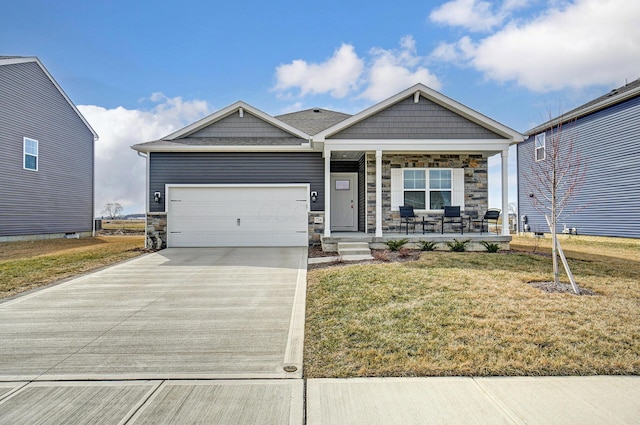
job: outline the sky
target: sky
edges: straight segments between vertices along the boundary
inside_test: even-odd
[[[354,114],[419,82],[521,133],[547,120],[640,77],[640,2],[633,0],[538,0],[362,1],[221,1],[69,0],[62,2],[24,0],[4,3],[0,17],[0,55],[37,56],[101,137],[96,144],[96,215],[100,215],[105,203],[119,202],[127,213],[144,213],[145,161],[129,146],[160,138],[240,99],[271,115],[318,107]],[[489,165],[490,206],[500,207],[500,159],[492,156]],[[509,202],[516,202],[516,164],[513,149],[510,155]]]

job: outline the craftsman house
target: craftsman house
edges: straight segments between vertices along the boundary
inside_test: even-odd
[[[502,210],[507,211],[507,165],[509,146],[523,140],[519,133],[419,83],[355,115],[350,115],[318,108],[276,116],[269,115],[243,102],[237,102],[159,140],[138,144],[131,147],[147,158],[147,243],[156,247],[207,246],[303,246],[329,240],[333,235],[351,233],[372,241],[400,232],[399,206],[412,205],[417,215],[438,219],[445,205],[460,206],[464,214],[483,215],[488,206],[487,157],[497,154],[502,155]],[[510,240],[506,226],[501,237]]]

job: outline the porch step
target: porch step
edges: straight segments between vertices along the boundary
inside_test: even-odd
[[[372,259],[371,251],[367,242],[338,242],[337,247],[338,253],[343,261],[354,261],[361,260]]]

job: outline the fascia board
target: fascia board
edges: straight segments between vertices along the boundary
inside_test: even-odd
[[[277,119],[242,101],[238,101],[205,117],[198,121],[162,138],[162,140],[174,140],[189,135],[234,113],[241,108],[269,123],[289,133],[306,140],[310,140],[311,136]]]
[[[8,65],[35,62],[41,69],[47,77],[54,85],[81,120],[94,136],[94,141],[98,141],[99,137],[97,133],[85,118],[62,88],[37,57],[21,57],[15,58],[0,59],[0,65]]]
[[[373,115],[418,92],[424,97],[458,114],[515,142],[520,142],[524,140],[523,135],[508,127],[503,125],[468,107],[422,84],[417,84],[377,104],[372,106],[333,126],[317,134],[313,139],[320,141],[349,127]]]
[[[504,139],[439,139],[417,140],[390,140],[386,139],[382,140],[360,139],[351,140],[347,139],[330,139],[324,141],[324,151],[372,151],[379,150],[386,151],[441,152],[445,151],[452,152],[499,152],[507,149],[515,142]]]
[[[580,118],[615,105],[640,95],[640,87],[630,90],[619,95],[613,96],[589,107],[582,109],[566,115],[562,115],[533,128],[524,133],[527,137],[544,132],[562,123],[563,124],[569,121],[576,120]]]
[[[209,146],[146,146],[134,145],[130,147],[134,150],[143,153],[156,152],[313,152],[309,144],[297,146]]]

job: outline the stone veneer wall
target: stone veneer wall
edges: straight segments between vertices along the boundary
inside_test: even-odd
[[[163,249],[167,247],[167,214],[164,212],[160,213],[147,213],[146,228],[146,248],[155,249]]]
[[[309,245],[312,246],[321,244],[321,238],[324,232],[324,221],[325,211],[310,211],[308,215],[308,225]],[[322,223],[315,223],[315,217],[322,217]]]
[[[464,183],[465,202],[464,209],[465,214],[476,213],[480,216],[484,213],[488,206],[488,159],[482,155],[456,154],[382,154],[382,218],[383,232],[400,232],[399,211],[391,211],[391,168],[465,168]],[[376,196],[375,177],[375,153],[366,153],[367,188],[367,225],[368,233],[375,233]],[[433,215],[439,217],[440,213]]]

